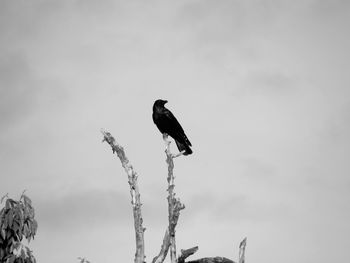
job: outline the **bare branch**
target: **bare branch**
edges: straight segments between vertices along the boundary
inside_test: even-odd
[[[173,159],[179,155],[173,155],[170,150],[170,141],[167,140],[167,135],[163,135],[166,146],[166,161],[168,168],[168,174],[167,178],[168,186],[167,190],[168,192],[168,226],[165,232],[160,252],[152,261],[152,263],[163,263],[170,248],[170,255],[171,263],[185,263],[185,259],[197,251],[199,247],[195,247],[185,250],[181,250],[181,256],[177,259],[176,253],[175,230],[181,210],[185,208],[181,201],[175,197],[174,186],[175,188],[173,171],[174,167]],[[144,234],[145,228],[142,226],[143,222],[141,210],[141,206],[140,195],[137,180],[138,176],[137,175],[125,154],[123,147],[119,145],[111,134],[105,130],[101,130],[104,137],[102,142],[106,141],[111,146],[113,153],[117,153],[122,165],[126,172],[128,177],[128,182],[130,187],[131,201],[133,208],[134,224],[136,239],[136,244],[135,263],[144,263],[145,256],[144,253]],[[235,262],[224,257],[208,257],[191,261],[187,261],[187,263],[235,263]],[[247,237],[240,243],[239,250],[239,263],[245,263],[245,250]]]
[[[129,186],[130,186],[131,202],[133,209],[134,224],[136,240],[136,250],[134,263],[143,263],[145,258],[144,249],[144,234],[145,228],[142,226],[143,222],[141,210],[141,206],[140,195],[137,180],[137,174],[133,168],[125,154],[123,147],[118,144],[113,136],[108,132],[102,129],[100,130],[104,137],[102,142],[106,141],[110,145],[114,154],[116,152],[121,162],[123,167],[127,173]]]
[[[173,156],[170,150],[170,141],[167,140],[167,136],[163,136],[166,143],[166,151],[165,149],[166,157],[166,161],[168,165],[168,175],[167,179],[168,185],[168,190],[167,188],[169,194],[167,199],[168,199],[169,228],[170,242],[170,255],[171,263],[177,263],[176,250],[175,227],[176,227],[180,212],[180,210],[184,209],[185,207],[180,201],[179,199],[175,199],[175,195],[174,188],[175,187],[173,169],[174,169]]]
[[[152,263],[160,263],[164,262],[166,256],[168,252],[170,245],[170,241],[169,228],[167,228],[164,236],[163,241],[160,252],[159,253],[156,257],[153,258]]]
[[[223,257],[204,257],[206,258],[195,259],[197,260],[187,261],[186,263],[235,263],[235,261],[233,261],[227,258]],[[184,263],[186,258],[198,251],[198,246],[185,250],[181,250],[181,255],[178,259],[177,263]],[[239,262],[237,263],[245,263],[245,250],[247,238],[244,238],[242,242],[240,243],[239,248]]]
[[[192,255],[196,252],[198,251],[198,246],[194,247],[193,247],[189,249],[183,250],[181,250],[181,254],[179,258],[178,259],[178,263],[184,263],[186,258]]]
[[[235,263],[235,262],[231,260],[224,257],[210,257],[206,258],[202,258],[197,260],[190,261],[185,262],[187,263]]]
[[[167,199],[168,201],[168,216],[169,224],[164,236],[163,241],[159,255],[153,259],[152,263],[161,263],[164,261],[170,247],[170,253],[171,263],[177,263],[176,254],[175,229],[177,224],[181,209],[182,211],[185,207],[180,200],[175,198],[174,186],[174,176],[173,171],[174,167],[173,158],[175,158],[170,150],[170,141],[167,140],[167,135],[162,135],[166,145],[166,151],[165,149],[166,156],[166,160],[168,167],[168,177],[167,175],[168,189],[167,187],[168,195]]]
[[[180,210],[184,209],[185,207],[179,200],[175,200],[175,204],[173,209],[174,209],[172,214],[171,221],[168,226],[166,230],[160,252],[152,261],[152,263],[160,263],[164,262],[166,256],[169,250],[171,243],[171,236],[169,232],[175,233],[175,228],[177,224],[180,213]],[[175,236],[173,236],[174,238],[174,242],[175,240]]]
[[[239,263],[245,263],[245,249],[247,241],[247,238],[244,238],[243,241],[242,240],[239,246]]]

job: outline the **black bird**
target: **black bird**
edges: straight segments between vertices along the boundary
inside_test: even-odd
[[[192,150],[191,150],[190,146],[192,146],[189,140],[185,134],[183,129],[173,114],[164,106],[168,101],[159,99],[154,102],[153,108],[153,112],[152,117],[154,122],[162,134],[166,134],[171,136],[175,141],[178,148],[181,154],[186,155],[192,154]]]

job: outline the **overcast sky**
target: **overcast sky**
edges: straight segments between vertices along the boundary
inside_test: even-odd
[[[163,138],[152,122],[151,113],[154,100],[161,98],[170,101],[167,105],[180,121],[193,145],[193,155],[175,159],[176,192],[187,208],[181,213],[177,230],[177,249],[199,245],[199,251],[192,257],[223,256],[237,260],[239,242],[247,236],[247,262],[272,263],[347,262],[350,256],[350,161],[350,51],[350,2],[345,0],[262,1],[210,0],[145,1],[83,0],[0,0],[0,195],[8,194],[16,199],[25,188],[33,201],[39,226],[36,238],[30,245],[38,261],[50,263],[77,262],[77,257],[85,257],[94,263],[133,262],[135,247],[132,213],[127,178],[117,157],[113,155],[108,145],[101,142],[100,128],[106,128],[125,147],[127,155],[138,173],[144,219],[147,263],[158,253],[167,223],[166,170]]]

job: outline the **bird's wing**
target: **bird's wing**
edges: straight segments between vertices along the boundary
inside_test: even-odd
[[[174,139],[187,144],[190,146],[192,146],[184,131],[182,127],[173,114],[167,109],[165,109],[163,113],[164,118],[162,118],[164,122],[164,123],[168,128],[167,130],[169,135],[174,138]]]

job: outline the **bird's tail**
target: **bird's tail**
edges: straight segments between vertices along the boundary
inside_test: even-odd
[[[182,152],[184,150],[185,150],[184,155],[188,155],[193,153],[190,147],[187,143],[182,143],[176,140],[175,141],[179,151]]]

